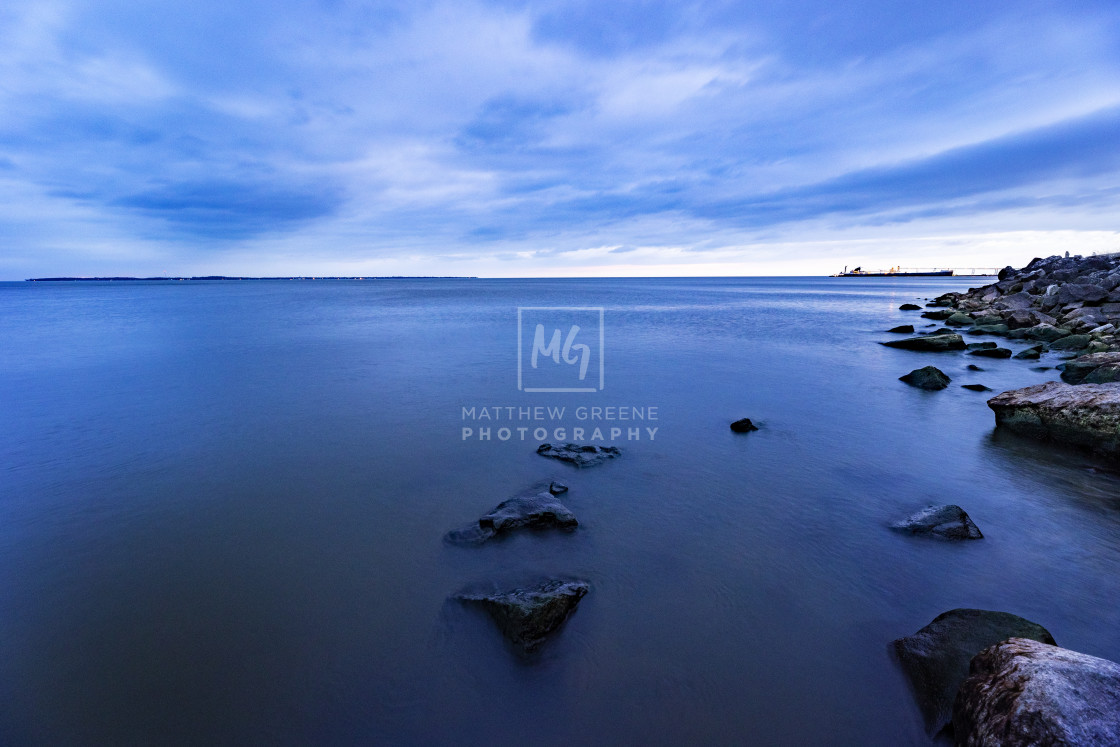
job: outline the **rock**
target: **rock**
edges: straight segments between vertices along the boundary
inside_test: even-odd
[[[1070,335],[1070,330],[1063,328],[1059,328],[1047,323],[1043,323],[1024,330],[1015,330],[1023,334],[1015,336],[1043,342],[1052,342]]]
[[[1081,384],[1089,374],[1102,366],[1114,364],[1120,364],[1120,353],[1105,352],[1081,356],[1075,359],[1067,361],[1060,366],[1062,370],[1061,379],[1071,384]]]
[[[1083,383],[1090,384],[1096,384],[1111,383],[1120,381],[1120,364],[1107,364],[1099,367],[1092,371],[1083,381]]]
[[[1085,347],[1091,342],[1091,338],[1087,335],[1083,334],[1072,334],[1054,341],[1050,344],[1051,350],[1079,350]]]
[[[1036,346],[1036,347],[1027,348],[1014,355],[1013,358],[1018,359],[1039,359],[1041,354],[1041,348]]]
[[[1007,266],[998,272],[997,278],[1001,281],[1006,280],[1007,278],[1015,273],[1015,269],[1011,266]]]
[[[981,384],[966,384],[961,387],[967,389],[974,391],[982,392],[987,391],[992,391],[991,388]]]
[[[975,324],[985,326],[986,326],[1004,323],[1002,317],[995,315],[983,315],[975,318]]]
[[[941,321],[949,319],[955,312],[951,309],[938,309],[938,310],[923,312],[920,317],[931,319],[937,321]]]
[[[967,314],[957,312],[945,318],[946,325],[953,326],[969,326],[974,324],[975,322],[973,318]]]
[[[456,597],[462,601],[478,605],[485,609],[495,621],[506,637],[522,652],[528,654],[537,650],[547,637],[561,626],[591,588],[587,582],[550,579],[529,588],[521,588],[491,593],[461,593]]]
[[[537,453],[544,456],[561,460],[579,467],[589,467],[620,456],[622,451],[617,447],[609,446],[581,445],[570,443],[560,446],[554,446],[545,442],[538,447]]]
[[[988,348],[973,350],[969,352],[970,355],[995,358],[1011,358],[1012,352],[1010,349],[998,347],[991,348]]]
[[[971,660],[969,676],[961,685],[955,700],[952,721],[957,744],[970,746],[1001,745],[1005,747],[1025,747],[1039,745],[1120,745],[1120,664],[1022,637],[1014,637],[983,650]]]
[[[1039,321],[1037,316],[1034,312],[1021,310],[1012,312],[1004,321],[1008,326],[1010,330],[1029,328],[1036,325]]]
[[[760,430],[755,426],[749,418],[744,418],[731,423],[730,426],[731,430],[737,433],[743,433]]]
[[[951,380],[950,378],[937,368],[932,366],[927,366],[920,369],[917,369],[901,377],[900,380],[918,388],[929,390],[940,390],[946,388]]]
[[[1010,330],[1007,324],[1001,324],[981,325],[977,324],[967,331],[969,334],[978,335],[986,334],[999,335],[1006,335]]]
[[[562,494],[568,492],[568,487],[564,484],[552,481],[549,486],[549,492],[555,495]]]
[[[527,489],[510,499],[503,502],[478,520],[477,524],[463,529],[450,532],[444,536],[447,542],[462,545],[476,545],[481,544],[499,535],[521,528],[543,529],[548,528],[573,529],[578,525],[578,521],[573,513],[555,497],[555,492],[566,492],[566,487],[557,491],[552,490],[558,483],[540,483]]]
[[[1105,300],[1108,296],[1108,291],[1098,285],[1066,283],[1057,292],[1057,302],[1064,305],[1072,302],[1099,303]]]
[[[922,307],[915,304],[909,303],[905,303],[900,306],[899,309],[904,311],[921,310]]]
[[[1038,624],[1009,613],[972,609],[955,609],[944,613],[913,635],[893,641],[892,647],[910,683],[930,734],[934,735],[951,722],[953,703],[960,685],[968,677],[970,660],[984,649],[1013,637],[1028,638],[1050,644],[1056,643],[1049,632]]]
[[[946,505],[936,506],[932,505],[893,525],[893,529],[913,534],[931,535],[948,539],[981,539],[983,535],[965,511],[956,505]]]
[[[993,308],[1007,310],[1024,310],[1028,309],[1033,305],[1034,299],[1030,294],[1023,292],[1019,292],[1003,296],[992,304]]]
[[[886,346],[910,350],[929,352],[941,352],[957,350],[964,350],[965,344],[962,337],[957,334],[942,334],[908,338],[879,343]]]
[[[994,349],[998,347],[997,343],[989,341],[974,343],[970,343],[966,345],[966,349],[969,350]]]
[[[997,425],[1028,436],[1085,447],[1114,458],[1120,457],[1120,384],[1115,383],[1074,385],[1055,381],[1002,393],[987,401],[994,412]]]
[[[901,325],[888,330],[888,332],[893,333],[904,333],[913,334],[915,330],[914,329],[913,325]]]
[[[968,370],[975,371],[984,371],[984,369],[974,364],[969,364],[967,367]]]

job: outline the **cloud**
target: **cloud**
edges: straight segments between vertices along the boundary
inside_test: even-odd
[[[778,236],[905,226],[917,236],[948,218],[1003,232],[1039,226],[1098,231],[1116,212],[1119,163],[1111,145],[1120,133],[1120,9],[1113,4],[1029,2],[1016,8],[951,0],[930,8],[879,0],[848,6],[816,0],[680,3],[622,0],[608,8],[585,0],[247,2],[231,5],[211,0],[172,6],[152,0],[11,0],[0,14],[0,190],[18,202],[6,210],[44,218],[14,221],[6,230],[27,258],[88,256],[79,245],[119,247],[103,261],[127,274],[127,257],[190,259],[190,242],[199,242],[199,263],[221,256],[288,262],[290,273],[312,271],[319,262],[385,260],[403,263],[503,256],[567,262],[587,248],[640,262],[648,255],[631,247],[675,247],[666,257],[712,253],[728,246],[757,246]]]

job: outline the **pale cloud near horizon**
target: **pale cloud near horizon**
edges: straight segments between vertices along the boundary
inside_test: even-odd
[[[1015,264],[1052,251],[1116,251],[1120,163],[1120,9],[1109,3],[947,3],[933,10],[885,1],[842,7],[822,2],[703,3],[439,2],[196,3],[189,6],[119,0],[15,0],[0,17],[0,279],[65,274],[473,274],[477,275],[758,274],[835,271],[845,264]]]

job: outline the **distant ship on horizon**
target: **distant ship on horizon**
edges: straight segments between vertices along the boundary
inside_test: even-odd
[[[932,276],[954,276],[954,269],[915,270],[893,267],[888,270],[879,270],[865,271],[859,266],[849,272],[846,266],[842,272],[829,277],[909,277]]]

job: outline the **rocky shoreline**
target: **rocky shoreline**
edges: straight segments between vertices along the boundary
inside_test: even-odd
[[[1061,380],[999,393],[986,403],[994,411],[996,426],[1033,438],[1087,449],[1110,458],[1120,458],[1120,256],[1067,257],[1034,258],[1024,269],[1004,268],[994,283],[960,293],[946,293],[927,303],[921,316],[946,326],[913,337],[882,342],[889,347],[941,355],[952,353],[1033,361],[1044,355],[1061,357]],[[913,635],[893,641],[892,651],[906,674],[931,736],[947,731],[961,745],[1120,744],[1120,664],[1058,647],[1044,627],[1009,613],[978,610],[950,610]],[[982,535],[959,506],[930,507],[893,527],[898,530],[957,539],[979,539]],[[934,392],[948,387],[951,379],[932,365],[899,377],[909,385]],[[965,336],[993,336],[1031,344],[1017,353],[992,341],[968,343]],[[893,328],[890,333],[915,334],[912,324]],[[921,311],[915,304],[902,304],[902,311]],[[969,385],[978,392],[988,390],[981,385]]]

